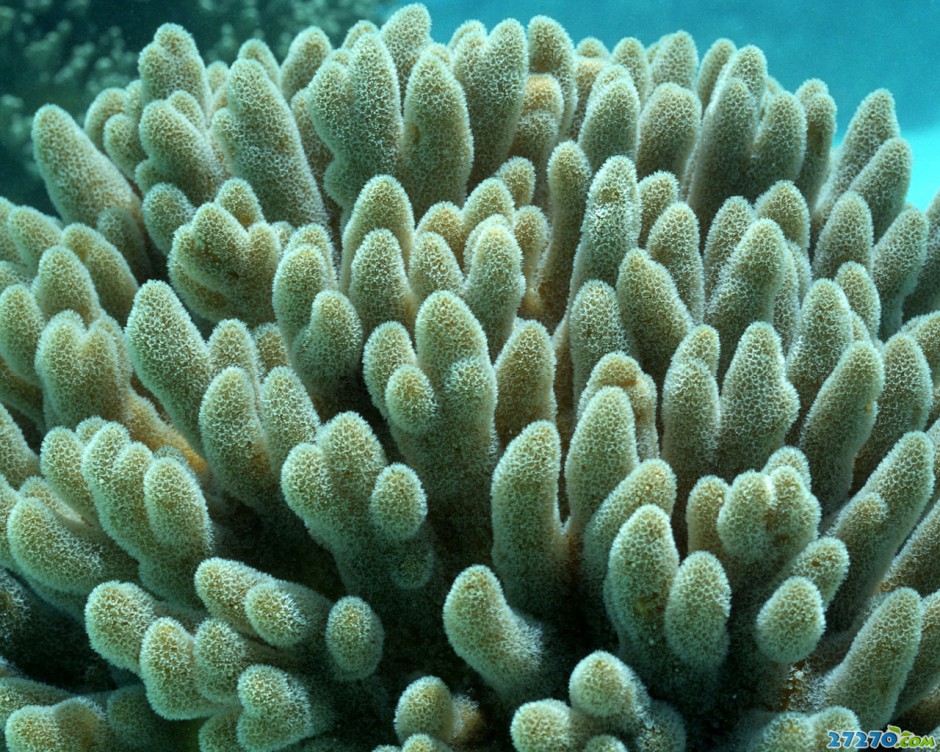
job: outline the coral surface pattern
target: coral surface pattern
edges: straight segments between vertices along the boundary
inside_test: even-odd
[[[594,38],[575,44],[553,19],[462,25],[447,45],[432,41],[427,9],[411,4],[381,26],[360,21],[337,48],[318,27],[297,35],[282,61],[260,40],[245,44],[232,66],[206,65],[184,28],[166,24],[139,56],[139,80],[97,97],[80,125],[60,107],[46,104],[33,119],[35,159],[58,217],[0,199],[0,717],[8,752],[447,752],[693,752],[819,752],[835,732],[899,727],[925,735],[940,725],[940,310],[940,196],[925,213],[904,203],[912,161],[887,91],[871,93],[852,118],[843,146],[832,152],[836,107],[821,80],[785,92],[767,73],[762,51],[719,40],[704,53],[681,31],[646,47],[628,37],[609,50]]]

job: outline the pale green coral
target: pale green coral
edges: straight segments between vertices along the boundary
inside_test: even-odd
[[[720,40],[701,57],[689,34],[669,35],[648,48],[629,37],[609,51],[594,38],[575,44],[554,20],[463,25],[446,46],[432,41],[427,9],[408,5],[380,28],[364,20],[334,49],[322,29],[298,35],[283,61],[260,40],[243,45],[232,67],[206,66],[186,30],[167,24],[140,56],[140,80],[100,95],[82,127],[51,104],[34,121],[36,158],[59,217],[0,200],[0,714],[9,750],[262,752],[327,750],[632,752],[819,750],[833,732],[898,724],[924,734],[940,725],[940,505],[940,313],[936,312],[940,199],[924,214],[903,204],[910,161],[887,92],[875,92],[861,107],[835,160],[829,155],[836,109],[821,81],[787,94],[768,76],[762,52]]]
[[[33,114],[43,103],[53,100],[78,117],[102,90],[111,102],[89,112],[85,119],[90,132],[106,110],[109,116],[122,93],[119,87],[125,87],[138,71],[138,54],[161,24],[171,21],[191,29],[208,61],[232,61],[244,41],[251,37],[267,40],[280,56],[293,52],[283,70],[286,92],[304,72],[291,45],[297,33],[297,48],[328,44],[325,34],[338,42],[351,24],[363,16],[379,20],[384,3],[371,0],[304,0],[295,3],[282,0],[216,0],[208,2],[137,3],[118,14],[110,3],[99,0],[72,0],[62,3],[51,0],[0,3],[0,66],[5,72],[5,84],[0,102],[0,150],[7,168],[0,181],[0,191],[23,202],[45,204],[41,181],[29,159],[29,137]],[[177,89],[191,91],[178,75],[157,98],[162,102],[147,116],[150,120],[177,118],[176,127],[189,130],[195,125],[179,119],[180,97],[169,97]],[[201,145],[180,139],[176,156],[212,158]],[[200,190],[196,180],[186,190]],[[147,140],[147,130],[141,129],[141,140]],[[150,63],[146,56],[141,58],[142,67]],[[190,169],[177,163],[177,169]]]

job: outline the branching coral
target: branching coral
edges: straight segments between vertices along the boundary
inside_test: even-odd
[[[124,87],[137,73],[137,52],[148,42],[159,25],[171,20],[192,31],[207,61],[234,59],[242,42],[252,38],[265,39],[277,54],[283,56],[295,34],[314,23],[337,42],[351,25],[363,17],[378,21],[380,2],[373,0],[199,0],[195,2],[126,2],[119,5],[103,0],[19,0],[0,3],[0,68],[4,74],[3,94],[0,98],[0,158],[8,163],[0,180],[0,193],[27,203],[45,203],[42,183],[29,164],[29,134],[33,112],[46,101],[55,101],[74,115],[84,112],[95,96],[107,87]]]
[[[940,459],[940,198],[926,214],[904,205],[911,160],[886,91],[872,93],[852,119],[844,147],[830,156],[836,106],[819,80],[787,93],[768,77],[760,50],[718,42],[701,57],[687,34],[668,35],[648,49],[627,38],[610,51],[590,38],[576,46],[552,19],[461,27],[447,46],[431,41],[428,12],[420,4],[401,9],[380,29],[364,21],[335,50],[317,28],[298,35],[282,63],[261,42],[245,46],[233,66],[205,68],[193,40],[180,26],[164,25],[140,56],[140,80],[96,99],[82,128],[54,104],[39,110],[33,131],[36,159],[59,217],[0,202],[0,533],[1,715],[10,752],[198,749],[202,752],[492,750],[543,751],[820,750],[831,731],[879,728],[890,721],[924,734],[940,724],[940,516],[935,479]]]

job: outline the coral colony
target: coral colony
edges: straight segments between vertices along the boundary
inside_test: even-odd
[[[930,734],[940,722],[940,517],[935,476],[940,467],[940,197],[926,213],[904,204],[912,160],[887,91],[871,93],[853,117],[842,148],[831,154],[836,106],[818,79],[787,93],[767,73],[762,51],[719,40],[701,57],[687,33],[669,35],[647,48],[627,37],[610,51],[594,38],[576,44],[551,18],[462,25],[447,45],[432,42],[427,9],[412,4],[380,28],[361,21],[335,50],[317,27],[299,34],[281,63],[262,41],[246,42],[232,66],[205,66],[188,32],[167,24],[139,56],[139,81],[100,93],[80,125],[53,104],[34,117],[35,158],[59,217],[0,202],[0,645],[0,715],[9,752],[274,752],[504,750],[523,752],[814,752],[892,725],[886,738]]]
[[[124,86],[136,70],[137,53],[161,23],[171,20],[184,25],[194,36],[206,61],[234,58],[242,41],[263,36],[277,54],[285,54],[295,33],[314,23],[334,41],[341,41],[343,32],[358,19],[377,18],[386,0],[132,0],[0,0],[0,165],[0,196],[27,198],[46,204],[41,181],[30,158],[30,125],[33,112],[45,102],[55,102],[71,113],[83,112],[99,92],[107,86]]]

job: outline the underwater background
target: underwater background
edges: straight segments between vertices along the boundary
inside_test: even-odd
[[[838,142],[860,101],[875,88],[887,88],[894,94],[901,131],[913,148],[914,162],[909,201],[924,210],[936,191],[940,175],[940,2],[936,0],[853,0],[787,0],[779,2],[749,0],[425,0],[434,22],[433,36],[444,41],[466,18],[476,18],[489,27],[510,16],[525,22],[533,15],[546,14],[563,24],[575,42],[587,36],[596,36],[611,49],[623,36],[636,36],[647,46],[661,36],[681,29],[691,33],[702,55],[716,38],[727,37],[738,46],[755,44],[765,52],[769,70],[787,90],[795,91],[804,80],[815,77],[825,81],[838,107]]]
[[[546,14],[562,23],[575,41],[594,35],[610,48],[624,36],[635,36],[647,46],[661,36],[681,29],[691,33],[702,55],[716,38],[727,37],[739,46],[754,44],[763,49],[771,72],[791,92],[809,77],[825,80],[838,106],[838,141],[862,97],[878,87],[888,88],[895,97],[900,125],[915,153],[909,200],[923,210],[932,198],[940,171],[940,0],[890,0],[754,2],[750,0],[485,0],[425,0],[433,20],[432,36],[442,42],[466,19],[478,19],[490,28],[508,16],[527,22],[533,15]],[[402,5],[384,0],[194,0],[163,2],[134,0],[9,0],[0,3],[0,193],[17,202],[50,208],[30,162],[29,125],[32,113],[45,102],[55,102],[79,116],[101,88],[124,85],[136,75],[136,56],[162,22],[180,23],[194,35],[208,62],[234,59],[240,42],[252,37],[263,38],[282,56],[291,37],[309,24],[321,26],[336,43],[358,17],[380,22]]]

